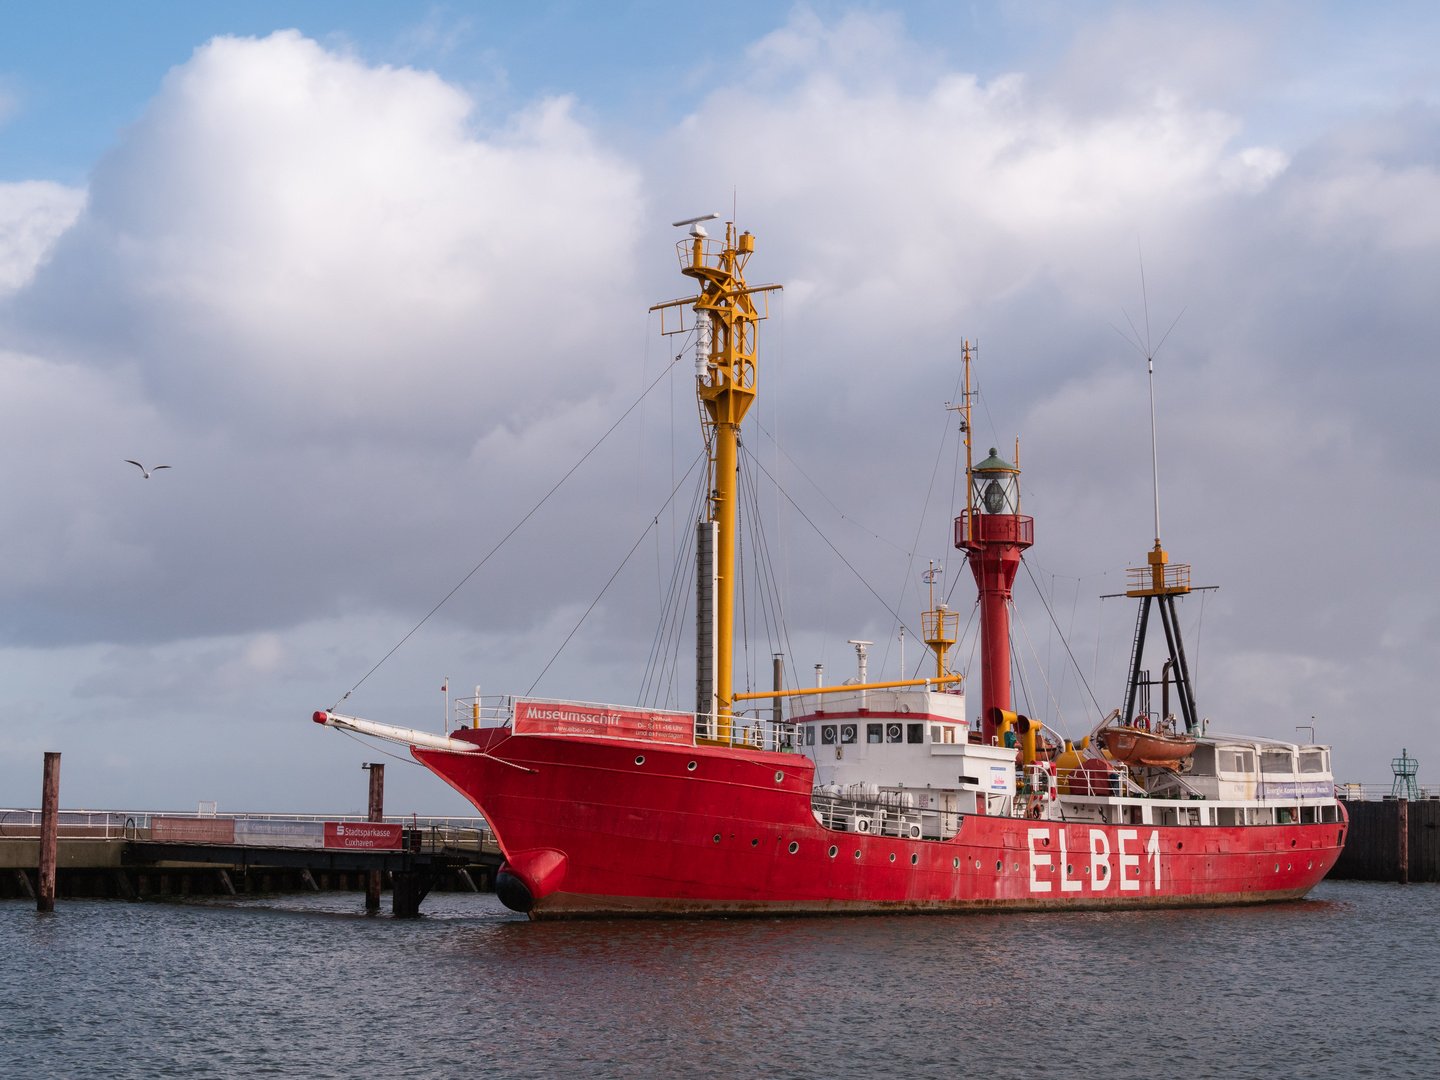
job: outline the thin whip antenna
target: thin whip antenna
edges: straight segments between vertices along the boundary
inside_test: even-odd
[[[1154,500],[1155,545],[1158,550],[1161,546],[1160,507],[1160,496],[1158,478],[1158,443],[1154,386],[1154,352],[1150,347],[1150,327],[1148,315],[1148,295],[1143,264],[1143,254],[1137,236],[1137,251],[1139,258],[1146,340],[1146,353],[1149,383],[1151,430],[1152,428],[1152,468]]]

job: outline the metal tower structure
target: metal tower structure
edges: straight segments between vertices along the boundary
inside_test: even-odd
[[[1402,798],[1410,800],[1418,800],[1420,796],[1416,780],[1419,760],[1408,757],[1408,749],[1402,748],[1401,758],[1392,759],[1391,765],[1393,776],[1392,790],[1391,794],[1393,798]]]

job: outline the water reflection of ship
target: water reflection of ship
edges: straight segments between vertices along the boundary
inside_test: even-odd
[[[687,915],[1188,906],[1259,902],[1302,897],[1325,875],[1343,843],[1347,818],[1333,791],[1327,748],[1208,733],[1197,717],[1175,601],[1190,591],[1188,567],[1170,564],[1159,542],[1157,466],[1156,544],[1125,594],[1141,600],[1123,704],[1075,742],[1017,711],[1012,700],[1010,622],[1013,583],[1034,535],[1034,519],[1021,513],[1018,465],[992,452],[978,464],[971,459],[970,347],[963,347],[965,394],[957,406],[966,450],[966,507],[955,520],[954,543],[969,563],[977,588],[981,706],[974,728],[967,715],[964,677],[949,665],[960,618],[933,591],[921,621],[931,671],[916,678],[870,681],[865,641],[856,640],[857,675],[843,684],[800,687],[782,685],[779,661],[773,690],[734,689],[739,509],[754,502],[738,432],[757,390],[757,334],[770,286],[750,287],[744,278],[755,240],[726,222],[724,239],[711,239],[696,218],[678,249],[682,270],[699,292],[659,306],[663,331],[688,334],[694,345],[696,395],[702,410],[706,466],[690,572],[675,577],[694,581],[696,704],[694,711],[515,698],[474,701],[470,725],[436,736],[322,711],[315,721],[406,743],[414,756],[468,798],[489,821],[508,860],[497,882],[504,903],[538,918],[620,915]],[[1167,643],[1161,715],[1150,714],[1143,656],[1151,612],[1158,612]],[[1167,714],[1173,684],[1180,712]]]

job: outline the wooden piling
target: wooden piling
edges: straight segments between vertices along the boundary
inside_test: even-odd
[[[1409,884],[1409,842],[1408,813],[1409,801],[1403,797],[1398,800],[1397,855],[1397,883]]]
[[[60,762],[61,754],[57,752],[44,752],[39,860],[39,887],[37,901],[37,912],[51,912],[54,908],[58,838],[58,798]]]
[[[384,815],[383,808],[384,765],[371,763],[367,766],[370,775],[369,786],[368,819],[372,822],[383,822]],[[380,871],[369,871],[366,895],[366,911],[379,911],[382,883]]]

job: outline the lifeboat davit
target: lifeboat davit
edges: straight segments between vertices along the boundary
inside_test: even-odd
[[[1106,749],[1114,760],[1131,765],[1170,768],[1178,768],[1181,761],[1192,755],[1197,741],[1188,736],[1153,733],[1136,727],[1122,726],[1103,729],[1100,734]]]

